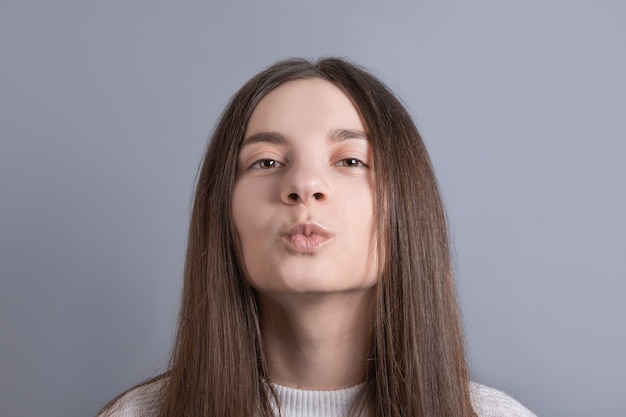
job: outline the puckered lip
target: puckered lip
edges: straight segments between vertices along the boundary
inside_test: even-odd
[[[332,240],[333,234],[321,225],[313,223],[298,223],[286,229],[282,236],[282,240],[284,241],[289,252],[296,254],[313,254],[318,252]]]
[[[297,235],[301,235],[307,237],[315,236],[319,236],[327,239],[333,236],[333,235],[329,230],[322,226],[318,224],[314,223],[298,223],[286,229],[282,236],[290,238]]]

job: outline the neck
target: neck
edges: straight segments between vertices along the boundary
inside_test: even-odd
[[[354,386],[364,381],[371,337],[372,311],[375,288],[361,291],[336,294],[300,294],[296,295],[270,294],[259,295],[261,310],[261,329],[270,375],[272,382],[289,387],[313,390],[332,390]]]

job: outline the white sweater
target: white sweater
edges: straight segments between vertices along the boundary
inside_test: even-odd
[[[281,406],[282,417],[346,417],[362,385],[339,390],[324,391],[300,390],[273,384]],[[495,389],[476,383],[471,383],[470,389],[473,407],[478,417],[536,417],[533,413],[511,397]],[[157,409],[159,389],[164,382],[160,381],[132,390],[120,399],[106,416],[111,417],[153,417],[157,415]]]

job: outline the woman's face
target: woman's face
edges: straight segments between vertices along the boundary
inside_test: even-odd
[[[286,82],[263,98],[252,113],[238,157],[237,177],[233,197],[233,221],[240,240],[244,265],[250,284],[262,293],[321,293],[345,291],[360,291],[371,288],[377,282],[378,266],[375,239],[375,224],[372,155],[365,128],[358,112],[348,97],[332,83],[319,79]]]

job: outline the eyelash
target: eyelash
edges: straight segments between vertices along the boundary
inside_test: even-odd
[[[269,169],[281,167],[282,165],[281,163],[273,159],[262,159],[255,161],[250,167],[250,168],[255,169]],[[266,163],[271,163],[271,166],[263,165]]]
[[[363,168],[363,167],[367,168],[369,166],[357,158],[345,158],[341,160],[336,164],[341,164],[341,166],[351,168]],[[354,163],[354,165],[350,165],[349,163]]]
[[[260,169],[264,170],[267,169],[280,168],[283,164],[273,159],[261,159],[254,162],[249,168],[256,169]],[[357,158],[343,158],[334,165],[350,168],[366,168],[369,166]]]

